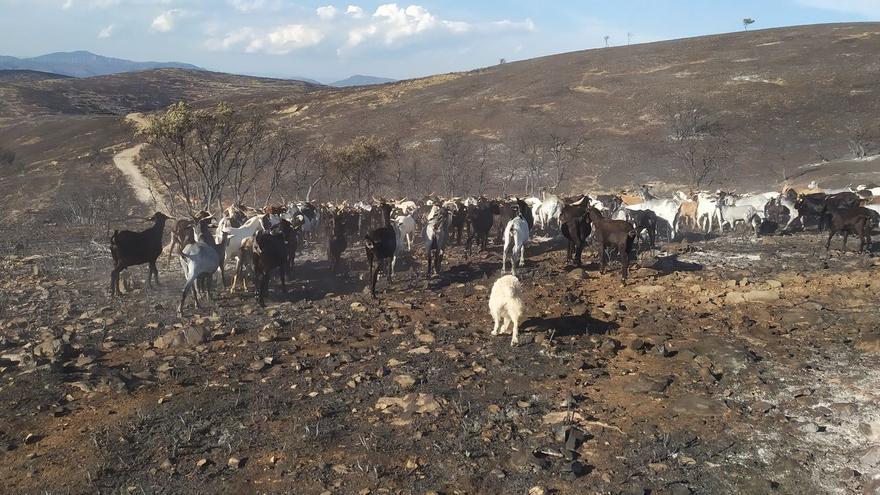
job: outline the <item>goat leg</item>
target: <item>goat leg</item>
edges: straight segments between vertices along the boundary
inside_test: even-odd
[[[280,272],[280,277],[281,281],[282,293],[283,296],[286,300],[287,294],[285,275],[285,268],[283,263],[279,270]]]

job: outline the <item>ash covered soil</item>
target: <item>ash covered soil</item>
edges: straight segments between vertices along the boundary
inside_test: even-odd
[[[564,265],[564,244],[552,238],[528,245],[523,279],[527,309],[520,347],[510,348],[508,336],[491,337],[487,301],[492,282],[499,276],[500,252],[496,247],[465,262],[461,247],[451,247],[441,278],[425,279],[421,247],[389,287],[383,278],[378,301],[363,291],[363,248],[348,249],[349,275],[329,277],[320,246],[303,255],[283,303],[275,281],[268,308],[258,308],[251,294],[217,292],[215,303],[175,316],[182,281],[177,264],[160,263],[162,287],[143,288],[144,266],[131,269],[133,289],[116,302],[107,298],[109,254],[73,230],[64,242],[6,246],[0,265],[0,483],[16,493],[468,493],[624,493],[628,494],[817,493],[873,493],[880,464],[880,329],[878,257],[824,252],[823,237],[811,233],[755,239],[734,236],[699,242],[668,244],[655,255],[646,252],[624,288],[617,272],[600,275],[592,264],[584,271]]]

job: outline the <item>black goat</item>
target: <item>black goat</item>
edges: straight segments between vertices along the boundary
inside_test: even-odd
[[[592,224],[599,254],[600,268],[601,273],[605,273],[606,263],[606,249],[615,248],[620,255],[622,266],[622,276],[624,284],[628,276],[630,255],[637,232],[631,223],[620,220],[611,220],[604,218],[597,208],[589,207],[586,214]]]
[[[341,259],[342,255],[347,248],[346,225],[346,213],[341,209],[330,214],[328,245],[327,250],[329,267],[332,273],[337,273],[341,264]]]
[[[264,229],[256,233],[253,245],[254,283],[257,290],[258,304],[265,307],[264,297],[268,290],[268,283],[272,270],[277,268],[280,275],[282,294],[287,295],[285,273],[288,261],[288,253],[287,240],[292,233],[293,227],[287,220],[282,219],[279,225],[272,228],[267,214],[261,221]]]
[[[566,262],[574,260],[575,266],[580,266],[582,262],[582,252],[592,230],[591,223],[585,216],[589,203],[589,198],[584,197],[579,202],[564,206],[561,213],[560,220],[560,229],[563,235],[568,241]]]
[[[120,272],[131,266],[149,263],[149,268],[147,280],[148,286],[151,286],[151,278],[154,277],[157,284],[159,283],[158,272],[156,265],[156,261],[161,254],[163,247],[162,240],[165,223],[169,217],[159,211],[145,220],[154,222],[153,226],[144,231],[138,232],[124,230],[114,232],[110,239],[110,249],[114,267],[111,272],[110,289],[111,296],[117,295],[119,291],[118,285]]]
[[[460,245],[462,240],[462,233],[467,223],[467,214],[465,206],[460,200],[454,200],[454,209],[451,210],[451,215],[448,226],[449,230],[452,234],[450,237],[455,237],[455,245]]]
[[[530,232],[534,232],[534,220],[531,208],[524,200],[517,198],[512,198],[514,199],[502,202],[498,202],[498,210],[495,214],[499,217],[495,222],[497,230],[496,244],[503,244],[503,233],[509,221],[517,216],[522,216],[529,228]]]
[[[376,229],[365,236],[365,248],[370,274],[370,286],[372,298],[376,298],[376,285],[379,272],[387,261],[388,266],[386,272],[386,276],[389,283],[392,279],[398,245],[397,233],[391,222],[392,205],[383,201],[378,208],[383,215],[384,226]],[[377,265],[374,270],[374,260]]]
[[[634,227],[641,246],[641,233],[647,230],[651,250],[655,249],[655,242],[657,227],[657,216],[654,211],[648,209],[642,210],[634,210],[626,209],[626,213],[627,217]]]
[[[829,223],[830,233],[826,245],[826,251],[830,250],[830,243],[833,237],[838,233],[842,233],[843,237],[843,252],[846,252],[846,245],[849,234],[858,235],[860,240],[859,252],[863,252],[866,243],[870,251],[871,239],[870,234],[874,226],[877,213],[867,208],[861,207],[853,208],[838,208],[831,210]]]
[[[465,253],[466,259],[471,253],[472,242],[476,236],[481,251],[485,250],[487,245],[489,234],[494,222],[494,216],[498,214],[500,210],[498,203],[494,201],[482,200],[476,205],[467,207],[466,214],[466,220],[468,227],[469,234],[466,242]]]

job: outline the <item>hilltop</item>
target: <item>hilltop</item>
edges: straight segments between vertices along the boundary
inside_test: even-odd
[[[175,62],[140,62],[98,55],[87,51],[73,51],[71,52],[57,52],[29,58],[20,58],[8,56],[0,56],[0,70],[16,69],[23,70],[33,70],[59,74],[74,77],[87,77],[139,71],[163,68],[198,69],[197,65]]]

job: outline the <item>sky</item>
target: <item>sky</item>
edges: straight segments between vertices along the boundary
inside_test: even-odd
[[[742,18],[755,18],[752,29],[819,23],[880,20],[880,0],[529,0],[418,0],[394,3],[347,0],[342,2],[294,0],[0,0],[0,55],[34,56],[57,51],[86,50],[108,56],[144,61],[182,61],[215,71],[281,77],[302,76],[328,82],[358,73],[400,79],[489,66],[504,58],[510,61],[604,46],[606,35],[611,45],[646,42],[742,30]]]

